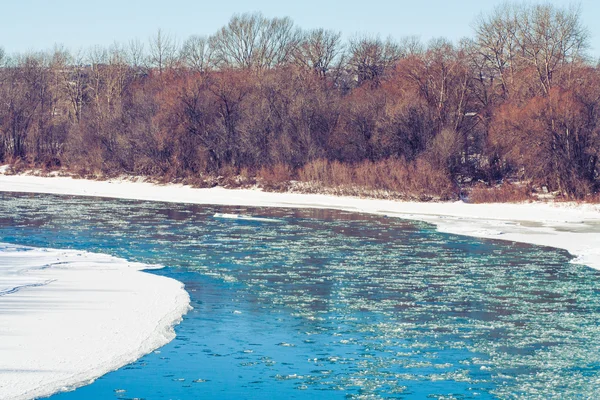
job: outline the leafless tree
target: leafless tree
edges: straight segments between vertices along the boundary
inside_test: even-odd
[[[85,67],[86,61],[86,54],[81,51],[72,54],[64,48],[56,48],[53,54],[52,61],[52,67],[55,72],[56,78],[60,85],[66,104],[67,111],[66,113],[71,123],[78,123],[82,117],[82,113],[88,94],[88,72]]]
[[[215,63],[220,67],[246,68],[259,70],[274,67],[289,61],[299,41],[299,31],[288,17],[267,19],[261,13],[234,15],[227,25],[222,28],[214,35],[210,37],[210,46],[213,52]]]
[[[3,47],[0,47],[0,68],[5,66],[7,62],[7,58],[6,53]]]
[[[400,53],[405,57],[408,56],[415,56],[423,54],[425,50],[425,47],[421,41],[419,36],[412,35],[410,36],[406,36],[400,39],[399,44]]]
[[[117,44],[113,44],[111,47],[107,48],[97,46],[91,49],[88,56],[90,73],[89,80],[89,89],[90,95],[93,99],[96,110],[95,114],[97,118],[109,118],[114,111],[115,104],[121,97],[127,84],[131,70],[127,62],[127,54],[126,50]]]
[[[505,98],[509,95],[515,83],[515,74],[524,68],[533,67],[544,95],[548,95],[556,76],[563,66],[570,65],[584,57],[588,44],[588,32],[582,25],[580,19],[580,11],[577,7],[559,8],[549,4],[537,5],[525,5],[513,3],[505,3],[493,11],[489,16],[480,16],[475,25],[476,42],[485,61],[499,81]]]
[[[151,67],[157,69],[160,75],[165,71],[163,70],[173,68],[177,60],[177,56],[178,48],[176,40],[168,34],[165,34],[160,28],[155,35],[149,39],[149,49],[148,62]]]
[[[207,37],[205,36],[192,35],[184,41],[180,52],[180,56],[184,65],[191,70],[199,72],[203,72],[207,70],[211,63],[211,53]]]
[[[364,82],[371,82],[377,85],[387,71],[391,69],[401,57],[402,55],[400,46],[389,38],[383,42],[379,37],[361,36],[351,40],[349,50],[350,56],[349,63],[355,74],[359,86]]]
[[[300,30],[294,26],[293,21],[287,17],[282,18],[273,18],[267,21],[260,37],[257,55],[257,66],[262,69],[275,67],[290,61],[291,58],[300,40]]]
[[[126,52],[127,62],[134,70],[139,71],[144,67],[145,63],[146,55],[145,57],[144,43],[137,39],[129,41],[127,45]]]
[[[338,67],[343,58],[343,46],[341,42],[341,33],[322,29],[315,29],[304,33],[302,39],[296,49],[294,56],[295,61],[299,64],[316,72],[321,76],[325,76],[331,67]]]
[[[51,116],[53,99],[50,86],[49,64],[47,55],[43,53],[30,53],[16,58],[15,63],[9,70],[9,83],[2,86],[2,96],[3,100],[0,106],[0,140],[3,142],[1,146],[8,155],[17,158],[24,158],[30,149],[30,156],[37,157],[48,150],[45,146],[48,142],[45,137],[49,130],[49,116]]]
[[[554,79],[554,75],[567,65],[571,65],[582,58],[588,46],[589,35],[587,29],[582,26],[580,18],[580,9],[572,6],[568,8],[557,8],[549,4],[531,6],[525,6],[518,21],[519,25],[517,33],[517,38],[524,60],[531,65],[534,66],[545,94],[548,95]]]
[[[517,37],[517,32],[519,24],[520,14],[519,8],[515,4],[505,3],[498,7],[488,16],[481,15],[477,20],[475,26],[475,41],[479,55],[482,59],[481,66],[486,72],[491,80],[497,80],[501,88],[504,98],[508,97],[513,85],[518,60],[519,52]]]

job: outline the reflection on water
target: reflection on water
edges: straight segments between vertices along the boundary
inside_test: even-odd
[[[477,240],[439,233],[424,224],[344,212],[321,210],[254,209],[44,196],[0,195],[0,241],[29,245],[101,251],[133,260],[168,265],[167,269],[153,271],[185,282],[194,308],[177,328],[177,339],[157,351],[76,391],[52,396],[54,400],[124,398],[171,399],[226,398],[489,398],[530,397],[539,398],[592,398],[600,388],[599,272],[569,263],[566,253],[527,245]],[[217,212],[250,214],[283,219],[285,224],[211,218]]]

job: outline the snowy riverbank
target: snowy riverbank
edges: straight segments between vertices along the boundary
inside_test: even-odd
[[[600,270],[600,205],[577,205],[570,203],[479,204],[451,203],[427,203],[364,199],[321,195],[285,193],[269,193],[256,190],[231,190],[219,188],[199,189],[175,184],[161,185],[123,180],[97,181],[74,179],[66,177],[40,177],[24,175],[0,176],[0,191],[61,194],[200,204],[256,206],[261,207],[297,207],[327,208],[379,214],[434,223],[441,231],[479,237],[515,241],[565,249],[576,257],[574,261]]]
[[[49,395],[58,391],[82,385],[106,373],[129,363],[167,343],[175,337],[173,327],[189,309],[189,297],[180,282],[140,271],[153,267],[127,261],[106,255],[69,250],[39,249],[0,243],[0,399],[29,399]]]

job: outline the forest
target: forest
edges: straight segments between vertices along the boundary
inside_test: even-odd
[[[160,30],[152,38],[75,51],[58,46],[49,51],[7,54],[0,49],[0,164],[11,164],[14,171],[37,168],[46,171],[64,171],[86,178],[141,176],[160,182],[181,182],[198,186],[259,186],[272,190],[301,190],[425,200],[446,200],[471,197],[475,201],[512,201],[547,193],[566,199],[597,200],[600,186],[600,66],[588,56],[589,36],[576,7],[561,8],[549,4],[507,3],[474,21],[472,37],[454,43],[442,37],[423,44],[418,37],[388,38],[363,34],[344,40],[341,33],[325,29],[303,30],[289,18],[268,18],[259,13],[235,14],[226,25],[210,36],[192,36],[181,41]]]

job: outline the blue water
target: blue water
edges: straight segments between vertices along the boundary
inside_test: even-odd
[[[52,400],[93,399],[218,399],[469,398],[594,398],[600,390],[600,272],[570,263],[566,252],[520,244],[479,240],[436,232],[430,225],[337,211],[216,207],[102,199],[0,194],[0,242],[55,248],[71,248],[107,253],[137,261],[167,265],[165,269],[150,272],[184,281],[194,308],[176,329],[176,340],[135,362],[74,391],[51,396]],[[251,214],[281,219],[283,223],[239,221],[212,218],[216,212]]]

